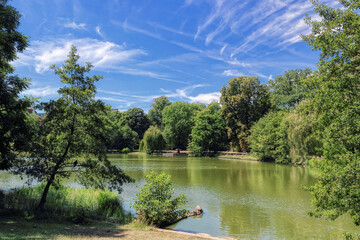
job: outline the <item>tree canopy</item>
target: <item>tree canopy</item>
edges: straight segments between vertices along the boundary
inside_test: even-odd
[[[220,107],[218,103],[211,103],[203,110],[197,114],[195,120],[195,124],[191,132],[191,141],[189,145],[189,150],[193,151],[193,155],[199,156],[204,155],[204,151],[210,151],[215,153],[220,150],[226,150],[228,146],[226,127],[226,124],[220,112]]]
[[[352,216],[355,224],[360,225],[360,116],[360,93],[359,89],[360,83],[360,17],[359,12],[360,6],[359,1],[345,0],[339,2],[343,5],[338,10],[314,1],[315,11],[321,18],[320,22],[307,17],[306,21],[312,28],[312,32],[302,38],[315,50],[320,50],[319,72],[307,81],[314,89],[309,95],[309,100],[302,110],[308,113],[316,129],[316,133],[323,143],[323,155],[319,166],[321,173],[319,180],[310,190],[314,198],[313,202],[315,209],[310,213],[315,216],[326,216],[333,220],[343,214],[348,213]]]
[[[285,71],[284,75],[282,77],[281,75],[276,77],[275,80],[269,80],[268,84],[272,90],[270,97],[271,103],[274,108],[281,108],[294,109],[296,105],[304,99],[309,91],[309,87],[306,84],[304,80],[312,75],[311,69],[308,68],[304,69],[298,69]]]
[[[203,109],[199,104],[193,104],[182,102],[176,102],[172,104],[167,106],[166,106],[162,112],[163,118],[163,122],[165,126],[164,129],[164,133],[165,139],[168,145],[172,148],[186,149],[189,142],[190,135],[192,127],[194,126],[196,114]]]
[[[227,125],[228,137],[231,142],[233,149],[243,151],[249,151],[248,144],[249,131],[252,125],[270,110],[270,93],[268,87],[264,84],[260,84],[258,77],[236,77],[238,78],[233,78],[228,81],[229,86],[223,86],[221,90],[221,95],[220,102],[222,106],[221,112],[225,119]]]
[[[2,0],[0,3],[0,139],[0,170],[10,168],[12,161],[15,159],[14,150],[23,150],[31,139],[31,130],[28,123],[29,119],[27,112],[28,107],[30,107],[31,102],[29,98],[20,99],[19,94],[29,87],[29,79],[21,78],[15,75],[10,76],[15,69],[9,64],[17,58],[17,52],[22,52],[28,45],[27,37],[20,33],[17,29],[20,23],[19,20],[21,16],[17,10],[11,6],[7,4],[8,0]]]
[[[41,104],[47,113],[47,117],[41,122],[36,148],[32,151],[33,157],[25,161],[21,159],[16,162],[13,172],[19,174],[25,174],[31,179],[36,179],[41,182],[45,180],[46,184],[38,209],[41,210],[45,204],[48,191],[51,185],[59,183],[62,178],[68,178],[71,172],[76,179],[85,186],[91,186],[103,189],[106,188],[121,190],[122,183],[132,181],[121,169],[111,165],[110,161],[106,157],[106,141],[107,133],[103,116],[110,109],[100,100],[95,101],[95,95],[96,91],[95,82],[101,79],[103,76],[85,76],[91,69],[92,65],[88,63],[84,66],[79,65],[78,61],[80,57],[76,53],[76,47],[73,45],[67,59],[62,67],[51,66],[55,73],[60,76],[61,81],[65,86],[57,90],[61,97],[56,100]]]
[[[167,106],[171,104],[171,102],[166,96],[162,96],[154,99],[154,103],[151,105],[152,107],[149,111],[148,115],[150,120],[151,124],[155,126],[162,127],[162,110]]]
[[[146,131],[142,140],[140,144],[140,149],[138,150],[145,152],[149,154],[156,152],[160,152],[165,149],[166,145],[163,135],[160,129],[156,126],[150,126],[150,128]]]
[[[149,127],[150,125],[150,121],[148,117],[141,108],[131,108],[121,114],[121,118],[120,121],[122,126],[128,125],[130,128],[138,134],[139,139],[142,139],[145,132]]]

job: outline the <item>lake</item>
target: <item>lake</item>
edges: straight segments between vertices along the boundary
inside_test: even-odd
[[[123,186],[124,191],[121,195],[126,210],[134,212],[129,206],[134,200],[138,191],[137,186],[142,186],[144,176],[152,170],[159,172],[164,172],[170,175],[175,188],[175,195],[183,193],[187,195],[188,202],[185,207],[191,211],[199,204],[204,210],[203,216],[198,218],[189,218],[169,227],[174,230],[206,233],[212,236],[218,236],[245,239],[339,239],[343,238],[343,232],[359,232],[360,228],[355,226],[347,215],[335,221],[329,221],[309,217],[305,211],[311,208],[311,197],[309,193],[302,189],[302,186],[310,186],[316,182],[315,169],[269,163],[251,161],[229,160],[213,158],[170,157],[139,155],[135,154],[123,155],[111,154],[109,159],[137,181]],[[0,184],[1,188],[17,187],[22,185],[22,181],[18,178],[1,172],[0,177]],[[68,182],[67,185],[74,185]]]

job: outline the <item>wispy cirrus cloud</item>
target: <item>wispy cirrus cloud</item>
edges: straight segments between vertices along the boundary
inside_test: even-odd
[[[148,95],[144,94],[118,91],[112,91],[101,89],[98,90],[98,93],[102,96],[97,96],[97,98],[105,101],[112,102],[120,109],[124,109],[130,107],[134,107],[140,105],[148,104],[150,107],[150,103],[156,98],[162,96],[166,96],[172,101],[184,101],[192,103],[201,103],[208,104],[215,101],[219,101],[220,96],[220,92],[203,93],[197,94],[192,94],[195,89],[207,87],[209,85],[203,84],[196,84],[185,87],[173,90],[168,90],[161,88],[157,94],[152,94]]]
[[[41,87],[31,88],[26,90],[21,93],[22,95],[31,96],[29,95],[36,97],[41,97],[57,95],[58,88],[53,87],[49,86],[44,86],[46,87]]]
[[[230,70],[223,70],[225,71],[221,74],[224,76],[235,77],[241,76],[244,76],[245,74],[237,70],[233,69],[228,69]]]
[[[78,53],[81,57],[81,61],[86,62],[90,62],[98,69],[111,69],[125,61],[129,61],[139,56],[148,54],[144,50],[138,49],[128,49],[124,46],[111,42],[88,38],[76,39],[51,39],[48,41],[33,41],[31,46],[23,53],[19,54],[19,59],[14,62],[14,66],[23,66],[21,65],[32,66],[35,68],[36,72],[41,73],[47,71],[52,64],[62,63],[66,58],[69,51],[70,51],[71,45],[75,45],[78,49]]]
[[[76,23],[75,21],[71,21],[67,19],[62,25],[66,28],[69,28],[75,30],[85,30],[86,28],[86,24],[84,23]]]

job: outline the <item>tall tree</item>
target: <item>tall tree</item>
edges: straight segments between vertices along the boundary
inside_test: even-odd
[[[124,112],[122,113],[120,121],[122,126],[128,125],[131,129],[137,133],[139,137],[139,139],[142,139],[145,132],[149,127],[150,125],[150,121],[148,117],[141,108],[131,108]]]
[[[15,69],[9,64],[17,58],[17,52],[22,52],[28,45],[27,37],[22,34],[18,31],[20,15],[18,11],[7,3],[7,0],[1,0],[0,3],[0,139],[0,169],[6,169],[10,167],[13,160],[15,159],[14,150],[18,151],[24,148],[31,138],[31,134],[27,119],[28,118],[27,109],[30,105],[30,100],[26,98],[22,99],[19,98],[19,94],[29,86],[29,79],[21,78],[17,76],[9,76]]]
[[[165,107],[162,113],[163,117],[163,122],[165,126],[164,129],[164,133],[165,139],[167,143],[171,148],[186,149],[189,141],[191,131],[193,126],[194,126],[196,114],[203,109],[199,104],[193,104],[182,102],[176,102],[172,104]]]
[[[237,77],[229,80],[229,86],[223,86],[221,90],[221,95],[220,102],[222,106],[221,111],[227,124],[228,137],[234,150],[249,151],[248,144],[249,131],[252,125],[270,110],[270,98],[269,100],[270,93],[267,86],[264,84],[260,84],[258,77]]]
[[[309,112],[317,131],[318,136],[323,142],[323,154],[320,165],[321,175],[316,185],[310,189],[314,198],[313,203],[315,208],[311,213],[315,216],[326,216],[333,220],[342,214],[349,213],[353,218],[355,224],[360,225],[360,97],[360,17],[359,13],[360,7],[360,2],[353,0],[343,0],[341,8],[335,9],[323,4],[313,1],[315,12],[320,15],[321,21],[316,21],[307,16],[306,21],[312,28],[312,32],[303,38],[315,50],[320,50],[319,72],[308,80],[314,90],[310,94],[308,103],[304,107],[304,112]]]
[[[289,70],[285,72],[283,76],[277,76],[274,80],[270,80],[269,84],[272,91],[270,95],[270,98],[273,108],[281,108],[294,109],[297,104],[304,99],[309,91],[309,87],[307,85],[304,80],[312,75],[311,69],[307,68],[305,69],[301,69]]]
[[[224,119],[220,112],[220,105],[217,103],[211,103],[203,110],[197,114],[195,120],[195,124],[191,132],[191,141],[189,145],[189,150],[191,150],[195,156],[199,156],[207,154],[212,154],[218,151],[227,149],[228,145],[226,128],[226,124]]]
[[[56,100],[42,104],[48,116],[41,123],[37,146],[34,150],[34,157],[27,161],[18,160],[13,172],[19,174],[26,174],[31,179],[35,179],[46,182],[38,210],[42,210],[46,201],[47,194],[51,185],[58,182],[63,178],[68,178],[71,174],[80,182],[86,186],[91,186],[99,188],[107,188],[121,190],[122,183],[132,181],[121,169],[111,165],[110,161],[106,157],[106,139],[107,135],[104,115],[110,110],[103,102],[94,100],[96,91],[95,82],[102,78],[102,76],[85,76],[90,70],[92,66],[89,62],[84,66],[79,65],[78,61],[80,57],[76,53],[77,49],[73,45],[67,59],[62,67],[51,66],[55,73],[60,76],[61,82],[66,85],[57,91],[62,96]]]
[[[152,107],[149,111],[148,115],[150,120],[151,124],[155,126],[162,127],[162,110],[167,106],[171,104],[171,102],[166,96],[162,96],[154,99],[154,103],[151,105]]]

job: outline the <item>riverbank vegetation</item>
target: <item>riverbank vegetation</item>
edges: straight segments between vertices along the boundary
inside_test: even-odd
[[[219,150],[229,150],[249,152],[262,160],[280,163],[307,163],[309,158],[316,157],[315,166],[321,170],[319,182],[308,190],[314,195],[314,210],[309,213],[317,218],[323,216],[334,219],[345,213],[350,214],[356,224],[360,226],[360,116],[360,40],[360,4],[356,1],[341,1],[342,8],[335,9],[314,1],[315,10],[322,20],[317,21],[307,17],[306,22],[313,29],[310,34],[302,37],[312,48],[320,53],[318,70],[302,69],[289,70],[265,84],[256,77],[242,76],[230,79],[221,89],[220,103],[204,104],[181,102],[172,103],[164,96],[155,99],[148,115],[141,108],[131,108],[124,112],[113,111],[101,101],[95,99],[96,89],[95,84],[102,76],[88,76],[92,66],[89,62],[84,66],[78,64],[79,57],[74,45],[62,67],[51,66],[63,84],[58,99],[41,103],[29,98],[18,98],[19,93],[29,87],[29,79],[12,76],[14,69],[10,64],[28,45],[28,39],[18,31],[20,14],[5,1],[0,2],[1,13],[0,96],[1,124],[0,167],[45,183],[37,209],[42,212],[52,186],[58,186],[61,179],[73,176],[86,187],[115,189],[121,192],[121,184],[132,181],[121,169],[112,165],[106,158],[106,153],[113,150],[126,152],[139,148],[148,153],[158,152],[164,149],[190,150],[197,156],[216,154]],[[37,118],[26,112],[29,105],[35,104],[46,113],[45,119]],[[12,195],[26,190],[19,190]]]

